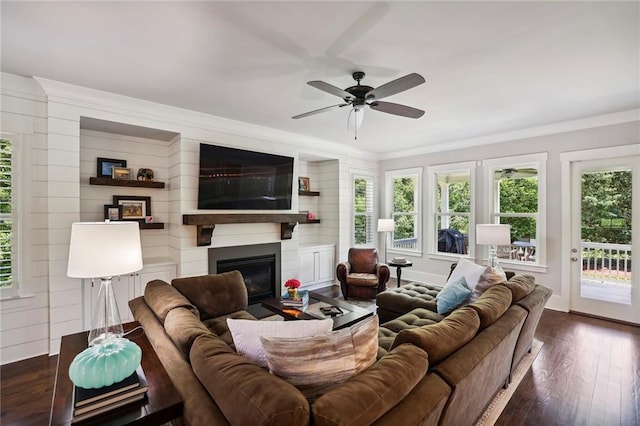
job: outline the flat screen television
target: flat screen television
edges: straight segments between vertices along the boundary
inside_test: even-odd
[[[286,210],[291,209],[293,174],[293,165],[294,159],[290,157],[205,144],[200,144],[198,202],[198,209],[253,210]]]

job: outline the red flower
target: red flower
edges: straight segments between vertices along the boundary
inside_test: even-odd
[[[296,279],[290,279],[285,282],[284,286],[288,288],[299,288],[300,286],[300,281]]]

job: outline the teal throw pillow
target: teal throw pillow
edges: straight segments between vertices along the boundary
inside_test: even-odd
[[[436,297],[437,310],[438,314],[446,314],[460,306],[469,300],[472,293],[467,284],[465,277],[461,275],[461,277],[446,284]]]

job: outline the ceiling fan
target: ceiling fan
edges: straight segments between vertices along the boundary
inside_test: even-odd
[[[496,170],[496,178],[502,179],[517,178],[523,178],[536,176],[538,174],[538,170],[534,168],[505,168],[501,170]]]
[[[394,95],[422,84],[426,81],[421,75],[414,73],[404,76],[375,88],[365,85],[361,85],[360,81],[365,77],[365,72],[357,71],[351,75],[357,84],[343,90],[326,82],[315,80],[306,84],[323,91],[341,97],[344,102],[291,117],[297,119],[320,113],[338,107],[352,106],[348,119],[348,129],[354,129],[357,140],[357,129],[362,125],[365,104],[372,109],[390,114],[416,119],[422,117],[425,111],[400,104],[378,101],[380,99]]]

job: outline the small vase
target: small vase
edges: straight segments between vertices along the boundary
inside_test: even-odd
[[[296,288],[287,288],[287,291],[290,298],[295,298],[297,297],[298,289]]]

